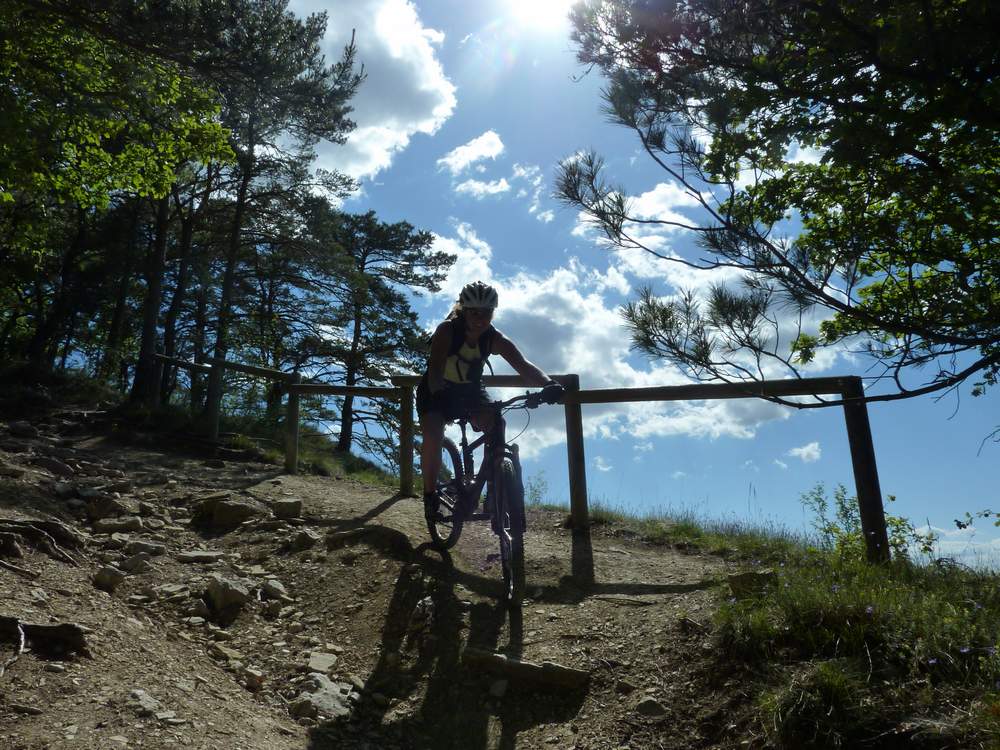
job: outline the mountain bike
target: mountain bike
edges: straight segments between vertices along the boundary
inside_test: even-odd
[[[489,519],[493,533],[498,535],[506,601],[519,604],[524,595],[524,556],[523,539],[527,528],[524,507],[524,491],[517,444],[506,442],[503,414],[516,408],[535,409],[543,402],[541,391],[489,403],[485,408],[493,410],[492,428],[470,443],[467,437],[468,413],[457,420],[461,433],[460,445],[446,437],[442,443],[442,462],[436,485],[439,507],[434,517],[427,517],[427,524],[434,546],[441,550],[449,549],[458,541],[464,522]],[[481,445],[485,449],[478,472],[475,467],[474,453]],[[482,512],[476,512],[485,485],[486,498]]]

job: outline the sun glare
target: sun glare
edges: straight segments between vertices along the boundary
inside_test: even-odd
[[[512,18],[517,24],[529,29],[539,31],[560,31],[569,27],[568,17],[570,9],[579,0],[505,0]]]

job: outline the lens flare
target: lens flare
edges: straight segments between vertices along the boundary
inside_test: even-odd
[[[540,32],[551,32],[568,30],[569,26],[568,18],[570,9],[578,0],[505,0],[512,20],[519,25],[527,29]]]

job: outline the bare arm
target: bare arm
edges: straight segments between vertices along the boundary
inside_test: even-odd
[[[452,330],[450,322],[443,322],[438,327],[432,337],[430,354],[428,366],[428,389],[433,393],[440,391],[445,387],[444,378],[444,370],[452,338]]]
[[[539,368],[525,358],[511,340],[507,338],[497,331],[493,338],[492,351],[505,359],[517,373],[526,379],[531,386],[544,386],[553,380]]]

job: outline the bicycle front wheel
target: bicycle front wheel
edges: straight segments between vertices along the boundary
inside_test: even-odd
[[[428,529],[434,545],[439,550],[449,549],[457,542],[461,532],[464,519],[463,505],[461,501],[463,485],[463,470],[458,448],[450,438],[444,438],[442,443],[441,464],[435,486],[439,500],[439,506],[433,516],[425,513]]]
[[[523,489],[520,483],[513,463],[509,460],[505,460],[502,465],[501,475],[495,489],[496,530],[499,538],[500,552],[504,578],[505,597],[510,604],[519,605],[523,598],[525,586],[524,553],[523,541],[525,526]]]

